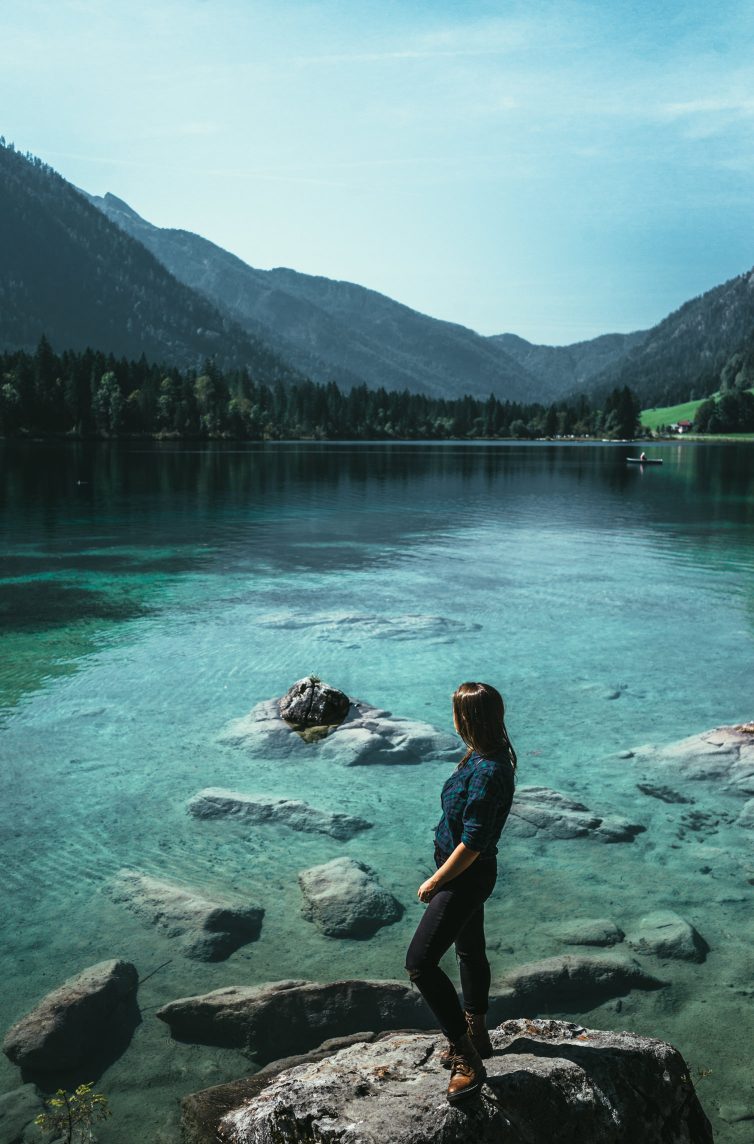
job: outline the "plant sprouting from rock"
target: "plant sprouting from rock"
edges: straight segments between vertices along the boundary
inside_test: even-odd
[[[35,1118],[35,1123],[44,1131],[52,1133],[62,1138],[65,1144],[87,1144],[93,1139],[92,1128],[95,1123],[109,1118],[111,1114],[107,1096],[93,1091],[93,1082],[79,1085],[72,1093],[60,1088],[45,1103],[45,1111]]]

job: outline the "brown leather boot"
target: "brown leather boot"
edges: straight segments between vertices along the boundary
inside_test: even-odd
[[[456,1053],[451,1066],[451,1075],[447,1091],[447,1098],[450,1103],[456,1103],[478,1094],[486,1077],[485,1067],[468,1034],[459,1039],[455,1044]]]
[[[465,1012],[467,1031],[476,1050],[482,1059],[489,1059],[493,1054],[493,1048],[486,1027],[486,1018],[484,1014],[472,1014]],[[443,1068],[450,1069],[456,1052],[455,1044],[449,1041],[444,1049],[439,1055],[439,1062]]]
[[[493,1047],[486,1026],[486,1014],[471,1014],[467,1012],[465,1013],[469,1035],[479,1055],[485,1060],[493,1056]]]

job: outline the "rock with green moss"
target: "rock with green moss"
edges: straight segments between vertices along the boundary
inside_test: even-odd
[[[350,706],[349,697],[343,692],[315,676],[307,676],[295,682],[279,701],[278,707],[281,718],[293,726],[299,728],[323,727],[340,724],[347,714]]]
[[[396,715],[357,699],[352,700],[346,718],[337,726],[311,727],[303,731],[296,729],[281,717],[276,698],[258,703],[248,715],[232,722],[221,734],[220,742],[239,748],[254,757],[277,760],[321,761],[348,766],[389,765],[412,765],[434,761],[457,762],[461,755],[461,741],[425,722]]]

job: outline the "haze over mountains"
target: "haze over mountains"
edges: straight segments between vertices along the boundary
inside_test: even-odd
[[[114,195],[91,196],[77,189],[41,162],[0,145],[0,348],[32,348],[44,332],[56,349],[91,347],[120,355],[194,368],[211,356],[224,368],[245,367],[264,382],[285,381],[304,376],[348,389],[360,384],[454,399],[464,394],[546,404],[583,391],[598,398],[616,386],[630,385],[647,405],[710,392],[729,362],[754,358],[754,272],[742,275],[688,302],[649,331],[607,335],[568,346],[537,346],[511,333],[484,337],[463,326],[431,318],[363,286],[305,274],[289,269],[258,270],[197,234],[154,226]]]
[[[365,287],[280,268],[266,271],[253,268],[206,239],[186,231],[155,227],[114,195],[91,199],[118,225],[147,246],[180,281],[198,291],[316,381],[334,380],[347,389],[356,384],[455,397],[465,393],[484,398],[491,393],[513,400],[549,402],[586,387],[592,378],[640,342],[645,334],[609,335],[568,347],[538,347],[512,334],[484,337],[465,327],[431,318]]]
[[[113,222],[144,244],[181,282],[198,291],[250,332],[262,338],[280,354],[315,381],[335,381],[347,390],[358,384],[449,397],[466,393],[483,398],[491,393],[514,400],[533,400],[532,393],[551,399],[563,390],[542,384],[501,347],[462,326],[433,319],[360,285],[302,274],[290,269],[257,270],[204,238],[182,230],[162,229],[150,224],[115,196],[109,194],[93,200]]]

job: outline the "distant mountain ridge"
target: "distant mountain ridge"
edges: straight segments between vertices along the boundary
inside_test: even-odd
[[[536,345],[512,333],[484,336],[462,326],[429,317],[365,287],[281,268],[260,271],[197,234],[153,226],[119,198],[109,194],[91,200],[122,228],[145,244],[179,280],[196,290],[316,381],[334,380],[346,389],[360,383],[454,398],[465,393],[478,397],[493,393],[502,399],[551,403],[583,392],[599,400],[616,387],[630,386],[646,404],[684,397],[696,385],[702,393],[716,386],[716,373],[754,330],[754,289],[748,288],[752,275],[742,275],[688,302],[649,330],[607,334],[565,346]]]
[[[383,295],[358,285],[305,274],[289,269],[257,270],[208,240],[186,231],[156,228],[114,195],[90,198],[113,221],[144,244],[181,281],[203,294],[251,333],[261,337],[315,381],[333,380],[347,389],[357,384],[453,398],[467,393],[481,398],[493,393],[501,399],[548,402],[564,391],[533,376],[499,344],[462,326],[429,317]]]
[[[533,344],[515,334],[492,335],[489,340],[499,344],[535,377],[545,381],[561,393],[576,393],[584,390],[607,369],[620,361],[632,350],[643,343],[648,334],[645,330],[624,334],[617,333],[601,335],[593,339],[564,346],[553,346]]]
[[[754,270],[750,270],[688,301],[648,331],[640,342],[628,348],[626,355],[610,364],[592,379],[588,387],[593,395],[599,397],[613,387],[628,385],[648,404],[663,405],[705,395],[719,388],[720,377],[728,361],[740,351],[744,352],[754,339]]]
[[[206,358],[214,358],[222,368],[247,368],[268,382],[299,377],[294,369],[201,296],[176,280],[158,259],[93,206],[88,198],[45,164],[0,143],[0,348],[34,349],[43,333],[57,350],[90,348],[135,360],[143,354],[150,360],[188,368],[199,367]]]
[[[584,393],[599,402],[616,388],[631,387],[646,406],[705,396],[733,378],[748,385],[754,377],[754,270],[742,274],[689,301],[649,330],[607,335],[565,346],[535,345],[511,333],[483,336],[461,325],[429,317],[366,287],[284,269],[258,270],[199,235],[153,226],[116,195],[93,196],[77,189],[38,159],[22,155],[0,139],[0,347],[33,349],[43,332],[57,350],[89,347],[114,355],[195,369],[210,357],[224,370],[245,369],[266,383],[309,378],[349,389],[359,385],[453,399],[464,395],[546,405]]]

